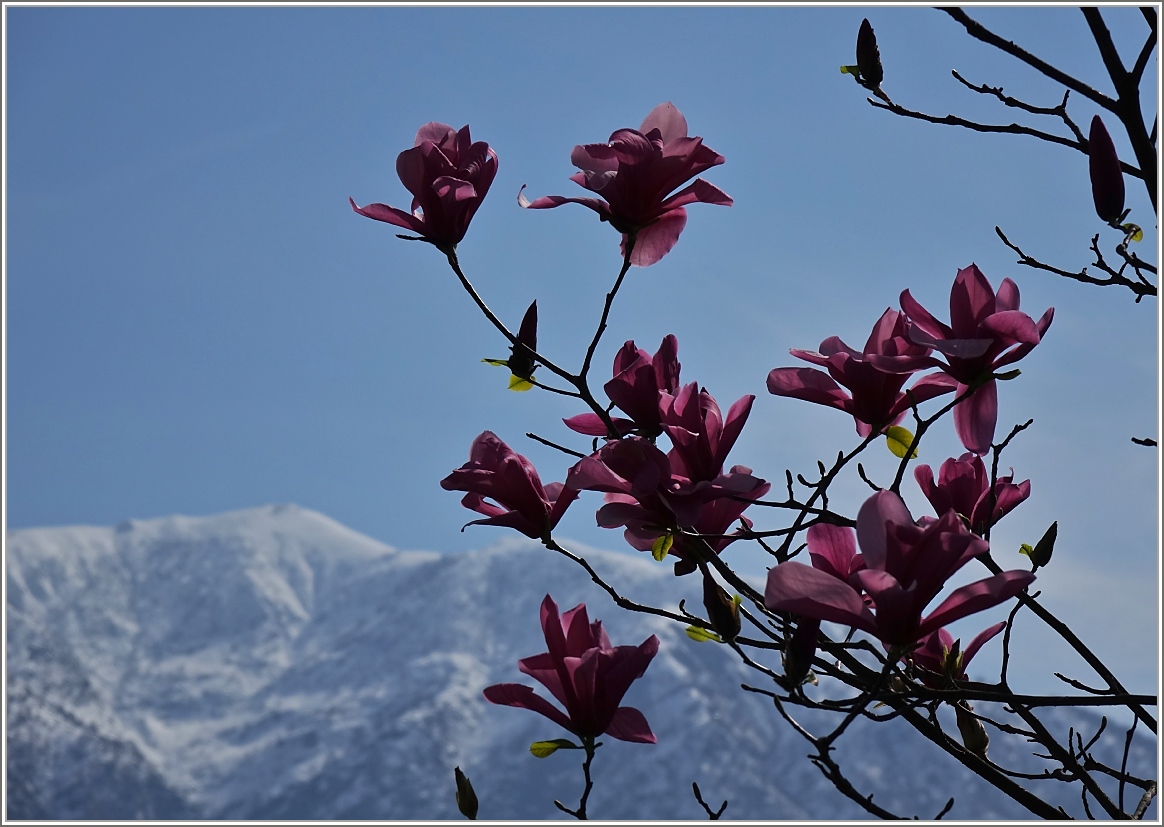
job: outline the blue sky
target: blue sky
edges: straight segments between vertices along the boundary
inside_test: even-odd
[[[993,233],[996,224],[1027,251],[1072,270],[1089,264],[1088,240],[1096,231],[1109,252],[1118,239],[1093,216],[1085,156],[1018,136],[986,136],[897,118],[867,105],[864,92],[837,68],[851,61],[862,16],[875,25],[893,100],[913,108],[1009,122],[1015,113],[958,85],[949,69],[1044,106],[1059,103],[1061,89],[976,40],[941,12],[917,7],[574,8],[412,7],[306,8],[7,8],[6,527],[97,523],[297,502],[398,547],[464,551],[498,539],[500,529],[459,527],[471,517],[437,482],[465,460],[472,437],[489,428],[534,460],[546,481],[563,478],[568,462],[522,435],[570,440],[559,419],[581,409],[549,394],[506,392],[504,372],[479,362],[507,352],[432,247],[396,240],[393,228],[351,213],[346,198],[408,206],[393,163],[425,121],[467,124],[500,155],[500,173],[459,252],[465,270],[497,313],[514,326],[535,297],[541,314],[540,348],[568,365],[579,361],[620,263],[615,232],[580,206],[524,213],[515,195],[576,194],[569,150],[638,123],[658,103],[671,100],[726,162],[704,176],[736,199],[733,208],[694,204],[679,245],[656,266],[631,271],[596,361],[604,378],[616,348],[628,338],[653,351],[665,333],[678,335],[684,381],[699,381],[726,406],[748,392],[758,399],[732,460],[773,481],[857,444],[848,416],[765,393],[766,372],[834,333],[856,346],[904,288],[941,317],[956,270],[975,261],[993,283],[1015,278],[1031,316],[1056,306],[1053,328],[1001,394],[1000,432],[1033,416],[1035,423],[1004,456],[1033,496],[997,529],[997,549],[1033,543],[1052,520],[1060,521],[1058,560],[1040,581],[1056,609],[1077,610],[1115,660],[1151,691],[1158,667],[1149,627],[1158,628],[1158,454],[1129,440],[1159,433],[1158,302],[1133,303],[1126,291],[1082,286],[1019,266]],[[976,8],[974,17],[1107,92],[1111,90],[1081,14],[1073,8]],[[560,533],[597,547],[622,548],[620,534],[594,528],[592,497],[569,512]],[[1104,9],[1130,61],[1147,30],[1138,10]],[[1141,184],[1128,181],[1130,216],[1146,227],[1145,255],[1156,248],[1155,220]],[[961,451],[949,427],[922,448],[932,466]],[[857,480],[837,487],[837,504],[853,513],[867,489]],[[1072,116],[1086,126],[1096,107],[1072,95]],[[866,464],[872,474],[889,475],[893,458],[883,451]],[[761,566],[741,548],[734,564]],[[925,502],[912,490],[906,498],[919,514]]]

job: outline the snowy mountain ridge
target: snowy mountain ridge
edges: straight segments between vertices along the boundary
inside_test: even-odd
[[[702,819],[690,788],[695,780],[710,803],[730,800],[725,819],[861,819],[865,812],[839,795],[805,758],[807,748],[760,695],[740,691],[740,682],[763,687],[763,676],[746,668],[726,647],[692,642],[668,619],[620,611],[575,563],[521,538],[507,537],[484,550],[460,554],[395,550],[305,508],[272,506],[206,517],[170,517],[116,525],[22,530],[7,536],[8,819],[456,819],[451,768],[461,766],[477,787],[483,819],[558,819],[552,800],[575,804],[582,785],[577,754],[562,752],[540,761],[528,753],[529,742],[566,734],[534,713],[489,705],[481,688],[500,681],[531,682],[517,671],[516,659],[544,651],[537,608],[547,592],[565,609],[584,601],[618,646],[658,634],[661,652],[624,702],[642,709],[660,741],[653,747],[609,740],[595,759],[591,814],[600,819]],[[932,819],[951,794],[957,799],[952,818],[1024,818],[1027,814],[906,729],[856,725],[838,745],[841,765],[855,785],[895,812]],[[574,548],[633,601],[675,606],[682,597],[699,606],[699,584],[643,556]],[[1150,767],[1155,755],[1144,748],[1133,757]],[[1095,725],[1073,712],[1079,727]]]

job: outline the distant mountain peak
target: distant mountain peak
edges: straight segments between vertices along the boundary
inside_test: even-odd
[[[584,602],[618,645],[660,635],[661,652],[625,700],[643,711],[660,741],[656,747],[612,742],[597,758],[591,812],[599,819],[699,819],[703,813],[689,793],[694,780],[709,798],[731,801],[725,817],[757,819],[861,818],[865,813],[840,796],[803,757],[807,748],[761,697],[738,688],[762,680],[724,647],[690,640],[667,619],[619,610],[577,564],[522,537],[481,531],[492,542],[479,550],[452,554],[396,550],[308,509],[284,503],[208,516],[173,516],[124,522],[115,528],[71,527],[14,531],[7,536],[8,816],[14,819],[455,819],[452,767],[459,766],[473,779],[485,819],[557,819],[553,798],[569,801],[580,791],[580,769],[569,753],[538,760],[527,752],[530,742],[564,735],[542,717],[485,702],[483,686],[502,681],[533,683],[517,670],[517,659],[544,651],[537,609],[547,592],[565,609]],[[837,752],[854,782],[895,811],[932,818],[951,790],[959,799],[951,818],[1024,818],[1024,813],[912,734],[856,723]],[[699,605],[698,577],[677,578],[647,555],[596,550],[565,542],[632,599],[663,606]]]

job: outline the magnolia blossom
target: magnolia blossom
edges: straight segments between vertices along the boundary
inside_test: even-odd
[[[775,395],[800,399],[836,408],[853,416],[858,434],[867,437],[901,421],[913,403],[919,403],[954,390],[957,381],[941,373],[925,376],[914,383],[907,394],[901,388],[917,368],[907,367],[898,371],[879,369],[869,359],[873,356],[900,357],[926,357],[931,348],[913,343],[907,336],[906,317],[888,308],[875,325],[862,351],[858,352],[834,335],[823,341],[818,352],[796,349],[789,350],[793,356],[826,369],[829,375],[813,368],[775,368],[768,374],[767,383],[768,391]]]
[[[1000,622],[980,632],[963,651],[960,647],[960,640],[955,641],[953,637],[944,627],[933,631],[921,639],[919,646],[908,656],[914,664],[924,670],[917,674],[922,682],[935,688],[943,688],[947,680],[959,682],[967,680],[966,669],[971,661],[984,644],[1001,632],[1006,626],[1005,622]]]
[[[638,130],[626,128],[615,131],[607,143],[575,146],[570,161],[581,170],[569,179],[602,197],[583,197],[545,196],[530,202],[519,193],[519,204],[534,209],[552,208],[567,203],[578,203],[593,210],[623,235],[622,249],[625,256],[629,238],[635,238],[630,261],[639,267],[656,263],[673,247],[686,223],[686,205],[697,202],[731,206],[730,196],[699,177],[680,190],[676,189],[713,166],[724,163],[724,157],[703,145],[701,137],[688,137],[687,121],[672,103],[662,103],[649,113]]]
[[[742,515],[749,504],[767,493],[771,486],[743,466],[736,466],[710,480],[695,480],[676,474],[674,469],[682,464],[674,460],[675,448],[667,455],[647,440],[636,436],[608,442],[594,454],[579,461],[568,473],[566,484],[572,488],[604,492],[606,503],[595,513],[598,526],[606,528],[625,527],[624,535],[629,545],[641,551],[653,551],[657,540],[666,534],[673,538],[668,553],[678,558],[675,568],[676,575],[690,573],[706,548],[699,541],[683,536],[682,531],[710,535],[705,543],[717,554],[736,538],[726,532],[739,518],[750,524]]]
[[[714,398],[694,382],[681,388],[674,394],[664,392],[660,394],[660,417],[663,429],[671,440],[674,447],[670,454],[673,473],[693,481],[711,481],[720,475],[727,456],[745,425],[755,398],[754,395],[746,395],[735,402],[724,416]]]
[[[930,465],[920,465],[914,470],[915,478],[921,490],[939,515],[952,509],[966,520],[971,531],[976,534],[982,534],[1030,496],[1030,480],[1015,484],[1012,474],[997,479],[993,487],[990,485],[989,474],[981,458],[969,452],[957,459],[951,458],[942,463],[936,482]]]
[[[579,737],[592,739],[604,734],[623,741],[656,744],[656,738],[639,709],[618,705],[634,680],[642,676],[658,650],[659,640],[654,634],[638,646],[612,646],[600,621],[589,622],[585,603],[560,616],[557,605],[548,594],[541,605],[541,622],[548,652],[518,660],[519,669],[545,686],[565,709],[565,713],[526,686],[512,683],[495,684],[484,689],[485,698],[495,704],[525,708],[543,715]]]
[[[870,633],[889,646],[909,646],[944,625],[1007,600],[1026,588],[1034,579],[1033,573],[1013,569],[956,589],[929,614],[924,612],[952,575],[973,558],[989,550],[987,542],[971,534],[952,510],[923,526],[917,526],[901,498],[887,490],[870,496],[858,512],[857,535],[865,568],[850,566],[848,579],[792,560],[770,568],[764,602],[768,608],[852,626]]]
[[[929,355],[873,355],[869,360],[878,368],[889,371],[914,370],[937,367],[957,381],[956,393],[959,397],[974,388],[973,393],[954,407],[954,420],[957,433],[967,450],[982,456],[990,449],[997,421],[997,399],[996,370],[1024,358],[1040,341],[1053,320],[1054,308],[1048,309],[1037,322],[1019,310],[1020,299],[1018,286],[1009,277],[1003,280],[997,293],[975,264],[958,271],[950,293],[950,325],[936,319],[905,290],[900,296],[901,308],[909,320],[908,335],[912,342],[932,349],[946,357],[945,363]]]
[[[663,431],[660,421],[659,398],[660,392],[675,393],[679,388],[680,364],[677,359],[677,339],[673,334],[663,338],[657,353],[653,356],[636,346],[633,340],[627,341],[615,356],[612,378],[603,387],[612,402],[631,418],[612,417],[612,422],[621,435],[635,433],[652,439]],[[564,419],[565,424],[574,431],[593,436],[607,436],[607,426],[597,414],[587,413]]]
[[[361,215],[412,231],[440,248],[449,250],[462,240],[475,213],[485,197],[497,173],[498,156],[485,142],[472,142],[468,124],[458,131],[443,123],[430,122],[418,130],[413,148],[399,154],[396,166],[399,179],[413,196],[411,212],[378,203],[360,207],[349,197],[352,209]]]
[[[534,539],[546,540],[568,507],[578,496],[578,490],[564,487],[561,483],[552,483],[543,487],[536,470],[527,458],[513,451],[491,431],[485,431],[474,440],[468,462],[441,481],[441,488],[468,492],[462,501],[462,506],[487,516],[466,525],[498,525],[513,528]]]

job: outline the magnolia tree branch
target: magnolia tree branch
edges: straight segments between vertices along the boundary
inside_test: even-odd
[[[1016,58],[1052,80],[1086,97],[1102,107],[1116,112],[1117,102],[1063,71],[1043,61],[1016,44],[997,35],[967,15],[960,7],[937,7],[964,26],[969,35],[998,49]]]
[[[1091,248],[1097,258],[1093,264],[1108,275],[1102,278],[1092,275],[1085,268],[1077,272],[1070,271],[1045,263],[1026,253],[1015,244],[1010,241],[1000,228],[996,226],[995,231],[1004,244],[1019,256],[1018,264],[1051,273],[1080,282],[1101,286],[1120,286],[1129,289],[1134,295],[1137,303],[1145,296],[1157,297],[1157,286],[1146,279],[1142,272],[1157,273],[1156,267],[1127,252],[1125,247],[1122,253],[1125,257],[1125,264],[1118,270],[1113,269],[1106,261],[1098,248],[1098,234],[1092,237]],[[1136,274],[1136,279],[1131,279],[1124,275],[1125,268],[1131,265]]]
[[[718,820],[726,809],[728,805],[728,800],[724,801],[717,810],[713,811],[703,798],[700,790],[696,782],[692,782],[692,787],[694,795],[697,801],[708,815],[709,820]]]
[[[1144,123],[1140,101],[1139,74],[1126,71],[1098,7],[1083,7],[1081,10],[1091,31],[1118,97],[1118,104],[1113,110],[1124,125],[1143,175],[1154,210],[1156,206],[1157,164],[1157,154]]]
[[[719,470],[677,471],[675,462],[688,463],[683,454],[674,454],[640,470],[606,467],[616,481],[594,474],[598,482],[571,482],[605,492],[632,492],[631,499],[637,500],[649,517],[633,529],[644,528],[648,545],[655,532],[661,534],[652,550],[657,560],[666,558],[675,542],[683,544],[673,552],[689,567],[700,572],[688,582],[703,584],[703,603],[708,619],[687,611],[685,599],[680,601],[677,611],[636,602],[622,595],[615,585],[604,580],[585,558],[570,551],[550,536],[560,512],[561,496],[545,494],[531,467],[525,471],[527,487],[517,493],[512,505],[501,495],[511,482],[507,477],[497,488],[465,489],[492,498],[532,527],[522,531],[532,537],[540,536],[545,546],[576,563],[622,609],[662,617],[681,623],[696,640],[714,640],[729,646],[745,665],[763,676],[782,691],[743,686],[746,690],[771,696],[779,714],[811,745],[814,752],[807,756],[838,791],[875,816],[890,818],[898,817],[853,787],[832,755],[835,746],[859,717],[879,724],[899,717],[950,756],[1034,814],[1044,818],[1064,818],[1067,814],[1015,780],[1078,783],[1089,814],[1092,800],[1110,817],[1126,817],[1123,807],[1123,785],[1131,783],[1146,791],[1136,811],[1143,814],[1155,793],[1154,781],[1135,778],[1127,772],[1127,762],[1135,725],[1126,734],[1122,764],[1119,771],[1092,759],[1090,751],[1103,733],[1102,726],[1086,744],[1072,730],[1063,744],[1035,714],[1036,708],[1089,706],[1097,708],[1119,706],[1129,709],[1137,721],[1156,733],[1156,719],[1145,710],[1156,702],[1151,696],[1129,693],[1097,656],[1062,622],[1036,601],[1038,593],[1014,592],[1030,582],[1025,572],[1009,572],[1011,589],[990,593],[995,602],[980,604],[980,609],[1002,604],[1004,595],[1014,595],[1013,607],[1004,626],[1002,662],[999,681],[993,685],[967,681],[960,658],[942,643],[941,666],[934,666],[932,650],[923,656],[919,647],[929,645],[936,639],[914,634],[923,628],[922,606],[917,607],[918,615],[896,631],[881,622],[893,615],[889,587],[855,589],[851,584],[858,575],[840,573],[835,576],[843,585],[827,580],[821,585],[822,569],[815,569],[816,582],[806,576],[799,560],[769,576],[767,589],[758,589],[738,574],[721,555],[729,538],[742,543],[750,538],[775,558],[779,567],[808,546],[815,563],[821,555],[818,547],[811,546],[820,536],[809,530],[826,525],[842,527],[853,549],[858,538],[870,562],[873,558],[866,525],[830,508],[830,490],[842,471],[886,431],[885,424],[870,425],[869,435],[847,453],[840,451],[831,467],[818,460],[815,475],[786,472],[787,500],[749,500],[744,492],[770,489],[764,480],[744,483],[753,487],[724,488],[722,500],[769,507],[767,514],[781,516],[787,524],[753,530],[739,512],[703,531],[696,530],[699,518],[678,515],[690,513],[678,498],[670,499],[676,490],[680,497],[703,495],[714,479],[739,479],[722,473],[726,458],[718,453],[713,460]],[[1011,639],[1016,618],[1021,608],[1028,608],[1050,629],[1070,645],[1107,685],[1097,690],[1069,679],[1063,679],[1085,695],[1022,695],[1012,692],[1007,681]],[[576,390],[570,391],[527,380],[537,387],[581,400],[603,422],[586,433],[593,435],[606,427],[608,444],[624,438],[610,416],[615,404],[604,406],[589,388],[588,377],[622,283],[629,272],[636,233],[626,233],[622,264],[611,290],[607,293],[597,328],[587,347],[579,373],[573,374],[536,352],[523,322],[522,342],[493,314],[462,271],[453,245],[440,245],[458,279],[490,323],[508,339],[517,353],[524,347],[529,357]],[[1127,251],[1126,243],[1117,250],[1124,263],[1116,270],[1099,253],[1096,236],[1091,246],[1097,257],[1096,265],[1107,277],[1100,279],[1087,273],[1071,274],[1038,262],[1010,243],[999,229],[999,237],[1021,257],[1021,263],[1089,283],[1122,285],[1140,297],[1157,293],[1144,274],[1156,274],[1156,268]],[[923,417],[912,394],[907,398],[917,427],[907,446],[900,433],[890,445],[900,459],[888,491],[899,498],[906,471],[925,435],[936,422],[948,416],[982,386],[981,382],[996,378],[988,361],[981,374],[956,380],[969,387],[928,417]],[[997,98],[1003,104],[1032,114],[1058,117],[1074,135],[1067,139],[1023,127],[988,127],[952,118],[933,120],[988,131],[1017,131],[1086,151],[1086,141],[1066,111],[1067,93],[1057,107],[1036,107],[1005,95],[1001,87],[973,86],[955,72],[955,77],[971,90]],[[986,759],[986,722],[1007,739],[1027,739],[1046,751],[1037,755],[1053,765],[1041,773],[1006,769]],[[1124,92],[1117,102],[1103,96],[1069,76],[1048,74],[1053,69],[1007,41],[1002,41],[957,10],[945,10],[977,37],[999,47],[1093,101],[1124,107]],[[661,457],[654,443],[661,430],[670,436],[675,451],[682,446],[675,427],[707,441],[718,439],[721,431],[698,431],[701,426],[684,419],[682,426],[654,421],[655,431],[635,424],[639,448]],[[996,576],[1003,572],[988,551],[991,524],[968,526],[951,517],[955,512],[946,509],[942,525],[956,523],[960,541],[979,544],[965,546]],[[803,617],[781,608],[769,608],[767,594],[775,594],[791,580],[777,586],[780,576],[804,577],[808,587],[828,595],[830,583],[837,590],[849,589],[853,594],[819,601],[809,590],[788,601],[772,597],[772,606],[795,606],[795,612],[818,610],[824,612]],[[840,716],[834,727],[824,735],[813,735],[788,713],[792,705]],[[1103,40],[1102,18],[1096,13],[1087,17],[1110,73],[1126,85],[1138,71],[1126,72],[1117,53],[1113,58]],[[586,819],[586,806],[593,784],[589,771],[597,744],[593,737],[581,737],[586,754],[583,769],[586,785],[576,810],[554,802],[559,809],[580,819]],[[993,454],[989,475],[990,498],[988,514],[995,513],[1000,455],[1018,433],[1030,425],[1030,421],[1015,427],[1001,443],[989,446]],[[996,721],[971,709],[970,701],[998,703],[1011,719]],[[956,714],[961,742],[943,730],[938,714],[944,703]],[[582,461],[591,457],[529,432],[528,437]],[[845,636],[819,628],[821,620],[851,621],[854,625]],[[923,119],[934,119],[896,106],[885,96],[880,97],[884,104],[870,101],[876,106]],[[1101,785],[1099,776],[1115,779],[1121,785],[1117,803]],[[926,393],[933,399],[935,387],[948,393],[953,381],[927,379]],[[718,819],[727,803],[714,812],[703,800],[697,786],[693,785],[696,798],[710,818]],[[716,422],[723,431],[728,418],[737,423],[730,439],[734,440],[744,421],[733,414]],[[739,635],[743,618],[759,633],[747,639]],[[745,528],[729,535],[723,527],[738,518]],[[888,523],[908,531],[922,531],[909,516],[910,524]],[[857,462],[856,474],[871,487],[877,488]],[[583,469],[582,473],[567,476],[568,481],[582,480],[593,472]],[[654,497],[663,504],[658,511],[646,504],[646,497]],[[763,542],[766,537],[783,538],[774,550]],[[965,592],[946,605],[964,608]],[[945,609],[950,622],[976,609],[957,615],[952,608]],[[869,573],[890,579],[896,574],[888,569]],[[794,493],[794,479],[807,490],[807,495]],[[981,588],[1000,589],[997,584],[1007,578],[991,578],[993,584]],[[731,598],[719,581],[737,591]],[[876,612],[877,627],[872,627],[870,607]],[[953,805],[952,798],[938,815],[945,815]],[[941,366],[951,376],[958,375],[950,365]],[[594,438],[593,451],[598,455],[600,438]],[[1017,371],[1009,371],[1001,379],[1015,378]],[[792,549],[803,533],[805,544]],[[818,682],[817,675],[830,679],[824,686]],[[662,380],[657,380],[657,393],[663,394]],[[1131,268],[1138,281],[1124,274]],[[700,400],[711,411],[716,404]],[[673,381],[678,382],[678,368],[676,363]],[[501,474],[481,468],[482,474]],[[845,607],[849,598],[857,608]],[[940,589],[947,574],[937,580]],[[806,683],[817,685],[818,689],[807,689]],[[958,419],[960,435],[965,423]],[[667,463],[672,479],[667,483]],[[861,511],[862,521],[871,512]],[[855,540],[850,528],[858,528]],[[1133,166],[1129,174],[1140,174]],[[633,526],[629,519],[620,525]],[[900,397],[895,404],[905,406]],[[939,630],[928,626],[936,636]],[[537,510],[544,504],[547,512]],[[550,497],[558,500],[551,506]]]

